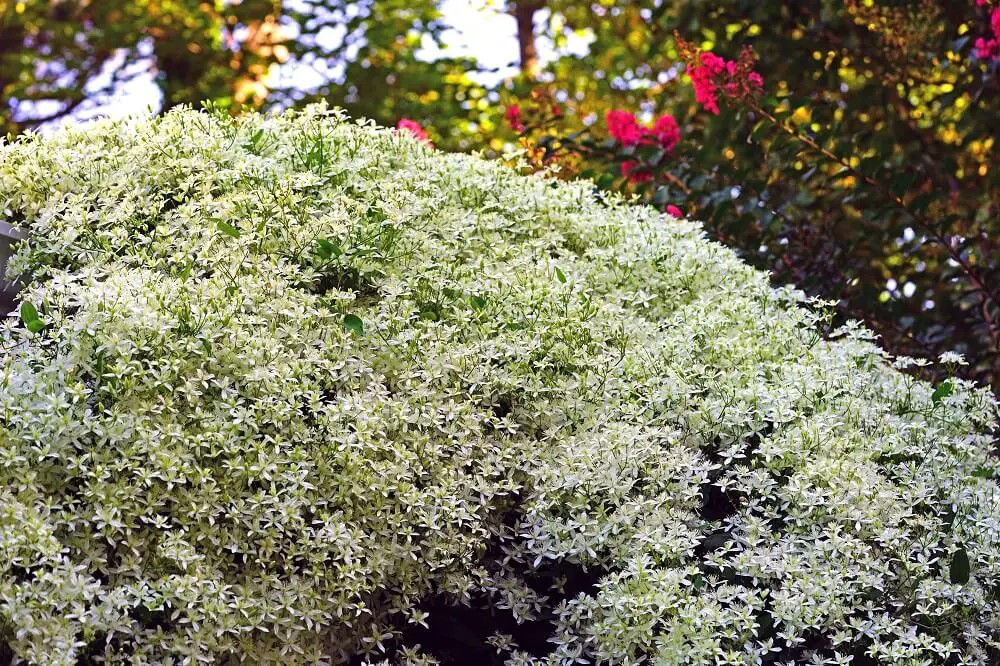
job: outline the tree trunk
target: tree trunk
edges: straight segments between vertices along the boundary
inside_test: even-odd
[[[519,46],[520,66],[522,75],[529,79],[534,80],[540,71],[534,31],[534,15],[545,3],[537,1],[528,1],[516,2],[513,12],[517,25],[517,34]]]

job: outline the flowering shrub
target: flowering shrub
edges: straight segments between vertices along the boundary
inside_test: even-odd
[[[527,177],[475,157],[434,152],[404,133],[357,125],[314,106],[301,114],[233,119],[180,110],[151,121],[104,122],[0,148],[0,212],[31,235],[10,268],[34,276],[0,333],[0,650],[35,665],[213,663],[312,664],[367,659],[429,665],[454,650],[498,652],[512,664],[880,663],[986,663],[1000,655],[1000,513],[991,436],[996,408],[991,393],[955,378],[933,387],[898,370],[919,361],[889,357],[855,324],[830,331],[826,306],[768,281],[690,223],[595,193],[591,184]],[[491,617],[497,628],[481,635],[442,624]]]
[[[933,358],[948,351],[961,352],[968,362],[957,370],[964,378],[1000,387],[1000,176],[995,128],[1000,125],[1000,2],[996,0],[815,0],[811,2],[646,1],[602,7],[594,3],[561,3],[551,9],[556,19],[538,25],[545,37],[558,43],[565,28],[594,37],[587,54],[553,60],[536,79],[527,75],[503,91],[504,105],[522,103],[517,145],[542,152],[536,166],[566,178],[588,177],[603,190],[625,192],[663,210],[671,205],[703,223],[708,236],[735,250],[746,262],[770,273],[774,284],[795,284],[812,294],[836,302],[836,323],[862,319],[892,354]],[[679,122],[680,140],[669,154],[621,135],[606,119],[610,110],[640,126],[667,110]],[[455,146],[461,149],[498,149],[514,132],[501,125],[488,140]],[[528,98],[557,100],[563,111],[561,118],[533,112]],[[926,380],[941,381],[948,376],[934,365],[917,370]],[[474,125],[488,134],[488,123]]]

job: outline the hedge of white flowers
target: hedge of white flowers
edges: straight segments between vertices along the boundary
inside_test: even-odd
[[[996,404],[990,392],[957,379],[930,386],[903,369],[923,361],[888,357],[860,325],[830,329],[828,307],[790,288],[778,289],[691,223],[599,195],[585,182],[561,183],[469,156],[443,154],[412,139],[315,106],[303,112],[237,119],[182,109],[156,119],[96,123],[0,146],[0,218],[28,232],[8,271],[31,278],[0,331],[0,652],[29,665],[439,663],[443,636],[434,623],[442,607],[490,608],[512,628],[489,636],[489,647],[510,664],[988,664],[1000,659],[1000,501],[993,433]],[[520,626],[548,627],[543,649],[519,639]]]

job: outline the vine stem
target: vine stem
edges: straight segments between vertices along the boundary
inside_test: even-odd
[[[953,261],[959,265],[965,275],[979,290],[981,312],[995,348],[1000,350],[1000,331],[989,313],[989,304],[1000,312],[1000,300],[962,255],[956,251],[947,238],[935,229],[932,222],[909,207],[903,199],[886,189],[881,183],[862,173],[847,160],[819,144],[814,140],[791,127],[760,106],[755,100],[749,99],[748,104],[750,109],[769,121],[776,127],[816,152],[847,169],[855,178],[869,185],[910,217],[924,233],[945,249]]]

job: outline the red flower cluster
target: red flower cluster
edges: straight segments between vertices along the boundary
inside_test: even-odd
[[[521,119],[521,107],[517,104],[513,104],[508,106],[505,113],[505,119],[514,131],[520,133],[524,131],[525,127]]]
[[[694,89],[696,101],[713,114],[719,114],[718,97],[721,89],[723,95],[731,99],[745,99],[756,95],[763,89],[763,77],[752,69],[754,58],[752,51],[745,49],[737,61],[726,60],[710,52],[700,52],[694,59],[689,73]]]
[[[643,135],[642,131],[635,116],[630,112],[622,110],[609,110],[606,115],[605,118],[610,136],[616,141],[625,146],[633,146],[639,143]]]
[[[668,214],[676,218],[683,218],[684,216],[683,211],[677,206],[672,204],[668,204],[665,209]]]
[[[413,120],[408,118],[401,118],[398,122],[396,127],[397,131],[406,131],[422,142],[432,147],[434,147],[427,133],[420,124]]]
[[[531,91],[530,98],[517,102],[512,102],[505,108],[504,117],[506,122],[517,134],[524,134],[528,127],[543,129],[551,122],[562,117],[563,112],[560,104],[550,93],[542,89],[536,89]]]
[[[665,114],[656,119],[652,127],[642,126],[632,112],[621,110],[612,110],[607,112],[605,118],[610,136],[619,143],[628,147],[642,144],[649,145],[657,145],[669,152],[675,148],[680,139],[680,131],[676,120],[669,114]],[[635,161],[623,161],[620,166],[621,172],[632,183],[650,182],[653,178],[652,172],[642,167]]]
[[[621,163],[620,167],[621,175],[627,178],[630,183],[642,183],[651,181],[654,175],[647,169],[642,169],[636,161],[629,160]]]
[[[1000,57],[1000,7],[995,7],[992,11],[990,19],[990,23],[993,36],[989,38],[983,37],[978,38],[975,44],[977,58],[986,60]],[[981,7],[985,2],[978,2]]]
[[[605,118],[610,136],[616,141],[625,146],[633,146],[641,144],[658,144],[667,151],[671,151],[676,146],[680,139],[679,127],[675,119],[669,114],[664,114],[657,119],[652,127],[642,127],[632,112],[622,110],[612,110],[607,112]]]
[[[652,132],[658,144],[666,150],[671,152],[680,140],[680,133],[678,124],[672,115],[668,114],[664,114],[655,121],[652,128]]]

